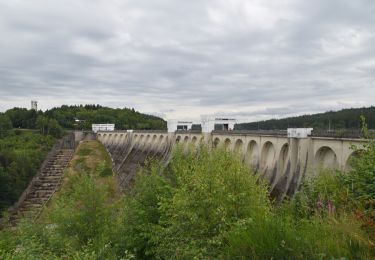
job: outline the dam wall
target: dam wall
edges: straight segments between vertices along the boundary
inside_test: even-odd
[[[361,148],[366,140],[358,138],[341,138],[309,136],[305,138],[289,138],[285,132],[277,132],[269,133],[265,132],[215,131],[209,133],[203,133],[195,131],[178,131],[171,133],[159,131],[136,131],[132,132],[122,131],[97,132],[97,139],[106,147],[112,158],[114,171],[118,174],[121,187],[125,188],[132,183],[137,170],[140,166],[144,165],[146,158],[156,158],[167,163],[174,145],[179,143],[186,145],[198,145],[202,142],[213,148],[224,145],[227,149],[239,154],[245,163],[252,169],[254,173],[267,180],[270,185],[270,195],[281,201],[285,196],[293,196],[305,176],[314,174],[321,169],[337,169],[345,171],[350,169],[350,158],[356,154],[351,147],[354,145]]]

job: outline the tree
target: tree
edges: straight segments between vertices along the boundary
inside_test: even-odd
[[[13,128],[12,123],[8,116],[4,114],[0,114],[0,138],[2,138],[8,135],[9,131]]]
[[[48,133],[54,137],[58,138],[62,137],[63,133],[63,129],[62,128],[57,121],[57,120],[54,119],[50,119],[48,122]]]
[[[36,122],[36,127],[39,129],[42,134],[48,134],[48,118],[44,116],[40,115],[42,116],[38,116]]]

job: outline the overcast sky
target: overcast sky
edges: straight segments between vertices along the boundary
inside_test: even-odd
[[[65,104],[97,103],[113,107],[132,107],[143,112],[163,115],[169,118],[199,118],[200,114],[227,114],[251,121],[261,119],[282,117],[299,114],[320,112],[333,109],[375,105],[375,0],[365,0],[166,0],[0,0],[0,112],[15,106],[30,107],[30,99],[39,100],[39,108],[44,109]]]

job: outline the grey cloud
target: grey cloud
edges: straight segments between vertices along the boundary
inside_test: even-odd
[[[129,106],[152,113],[182,115],[190,105],[193,117],[198,117],[197,111],[212,111],[220,113],[235,111],[233,115],[253,117],[257,115],[267,117],[323,111],[327,109],[341,108],[343,104],[371,105],[375,96],[375,78],[374,74],[375,58],[375,2],[369,0],[295,1],[255,1],[239,0],[172,1],[168,0],[146,1],[139,0],[125,1],[105,0],[89,1],[11,1],[0,0],[0,110],[6,109],[21,98],[36,97],[47,108],[50,104],[59,105],[68,100],[76,102],[100,103],[117,107]],[[260,13],[252,12],[251,5]]]

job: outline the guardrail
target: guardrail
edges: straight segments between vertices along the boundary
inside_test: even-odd
[[[361,130],[313,130],[310,137],[319,137],[342,138],[346,138],[361,139],[365,138]],[[282,136],[287,137],[287,130],[215,130],[211,132],[211,134],[220,135],[257,135],[278,136]],[[169,133],[165,130],[133,130],[132,133],[156,133],[160,134],[161,133],[165,134]],[[178,134],[182,134],[186,133],[187,134],[191,133],[196,134],[201,134],[203,130],[178,130],[173,133]],[[375,130],[369,130],[369,138],[375,138]],[[108,132],[115,133],[126,133],[126,130],[116,130]]]
[[[264,135],[283,136],[287,136],[287,130],[228,130],[226,131],[222,130],[216,130],[212,132],[212,134],[227,135]]]
[[[166,134],[167,132],[167,130],[133,130],[133,133],[161,133]]]

